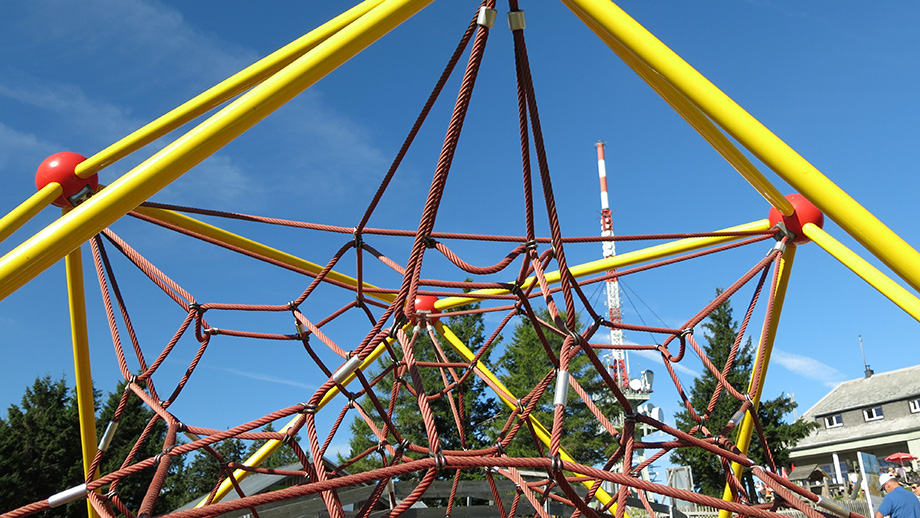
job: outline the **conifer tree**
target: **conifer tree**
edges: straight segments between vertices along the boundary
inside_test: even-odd
[[[792,423],[784,422],[785,417],[796,407],[796,403],[783,395],[771,400],[761,402],[758,415],[776,461],[780,465],[788,459],[788,449],[812,430],[813,424],[800,419]],[[726,300],[712,312],[702,326],[705,331],[701,345],[705,353],[720,371],[726,363],[738,333],[738,323],[733,319],[730,301]],[[672,462],[690,467],[696,489],[704,494],[721,497],[725,484],[726,476],[725,469],[718,456],[698,448],[676,450],[671,456]],[[725,375],[729,384],[742,393],[746,392],[750,379],[755,352],[750,337],[738,350],[731,369]],[[723,389],[712,411],[704,424],[710,434],[718,434],[729,421],[740,406],[740,402]],[[690,397],[697,415],[704,415],[718,385],[716,377],[708,370],[704,370],[703,374],[695,380],[690,391]],[[683,402],[679,402],[683,410],[674,416],[679,429],[688,430],[697,425],[685,408]],[[755,436],[748,454],[757,464],[766,465],[766,457],[762,446]],[[753,484],[750,472],[743,477],[748,488]],[[701,438],[707,435],[701,430],[696,435]],[[716,289],[717,296],[723,291]]]

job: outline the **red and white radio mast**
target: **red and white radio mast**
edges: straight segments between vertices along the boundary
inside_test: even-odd
[[[606,176],[606,169],[604,153],[606,142],[598,140],[596,145],[601,194],[601,237],[612,237],[614,234],[611,211],[609,205]],[[606,357],[608,361],[608,367],[613,377],[620,385],[625,387],[629,386],[626,351],[622,349],[613,349]],[[615,277],[606,281],[606,294],[607,306],[609,311],[608,320],[615,324],[621,323],[619,280]],[[623,330],[615,327],[610,329],[610,343],[614,346],[620,346],[624,344]],[[616,256],[615,244],[612,240],[603,242],[604,259]],[[612,270],[607,273],[612,273],[616,270]]]

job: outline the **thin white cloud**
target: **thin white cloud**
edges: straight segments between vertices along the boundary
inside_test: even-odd
[[[317,386],[268,374],[243,370],[227,367],[221,367],[202,364],[205,368],[222,371],[231,374],[251,379],[290,386],[307,390],[313,391],[317,390]]]
[[[18,157],[28,154],[42,156],[49,155],[54,152],[55,148],[51,143],[40,140],[35,134],[19,131],[9,127],[0,120],[0,168],[10,167],[11,168],[24,166]],[[34,167],[38,164],[28,164]]]
[[[840,383],[847,379],[844,374],[832,367],[814,358],[795,354],[784,351],[780,349],[774,349],[772,355],[772,360],[790,371],[807,379],[817,381],[830,388],[836,387]]]

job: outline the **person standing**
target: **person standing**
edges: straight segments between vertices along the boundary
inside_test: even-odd
[[[879,484],[887,493],[875,514],[875,518],[882,518],[887,515],[893,518],[920,518],[920,500],[900,485],[895,477],[887,473],[883,473],[879,478]]]

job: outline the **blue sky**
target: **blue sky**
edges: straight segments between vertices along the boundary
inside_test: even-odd
[[[719,1],[703,3],[626,1],[622,7],[913,246],[920,245],[914,207],[919,185],[914,161],[920,105],[916,101],[919,6],[914,3]],[[34,170],[45,157],[62,149],[90,155],[337,14],[335,3],[176,2],[93,0],[6,3],[0,10],[0,151],[0,212],[7,212],[34,192]],[[523,2],[528,24],[526,36],[564,235],[597,235],[599,207],[594,141],[604,139],[616,234],[710,231],[767,217],[768,205],[698,136],[559,3]],[[431,6],[152,198],[157,201],[347,226],[355,225],[475,9],[475,3],[442,0]],[[803,412],[838,382],[863,375],[858,336],[862,336],[868,363],[878,372],[917,364],[917,323],[811,243],[799,249],[764,396],[793,393]],[[443,231],[523,234],[511,41],[501,7],[436,227]],[[299,344],[215,341],[175,410],[204,426],[225,428],[306,399],[320,382]],[[40,375],[73,377],[63,267],[58,264],[0,303],[0,349],[3,355],[0,406],[18,403],[24,388]],[[287,303],[306,286],[303,279],[126,219],[112,228],[203,302]],[[765,254],[768,244],[624,281],[624,321],[679,326]],[[370,226],[407,229],[416,227],[458,84],[451,82]],[[129,305],[145,345],[156,352],[180,324],[182,315],[122,263]],[[119,376],[87,246],[85,253],[93,371],[99,389],[112,390]],[[244,224],[220,224],[322,264],[347,239]],[[631,369],[658,372],[653,402],[672,417],[678,398],[656,359],[632,354]],[[290,315],[211,317],[215,326],[293,332]],[[100,173],[100,182],[109,183],[170,140],[164,139]],[[487,265],[505,254],[502,247],[456,245],[471,262]],[[51,207],[0,247],[4,253],[55,218]],[[163,368],[166,387],[184,370],[192,348],[181,349]],[[571,265],[600,258],[600,244],[573,246],[567,253]],[[404,263],[410,241],[380,239],[372,244]],[[329,331],[346,351],[361,339],[346,323]],[[424,276],[463,277],[433,258]],[[679,374],[686,386],[700,370],[699,361],[688,360]],[[341,302],[332,294],[310,311],[319,316]],[[846,244],[857,246],[830,220],[824,227]],[[747,294],[735,301],[735,316],[741,318]],[[650,337],[627,333],[627,340],[647,344]],[[620,243],[620,253],[640,245]],[[382,273],[378,283],[396,282]]]

